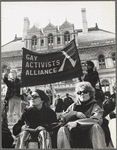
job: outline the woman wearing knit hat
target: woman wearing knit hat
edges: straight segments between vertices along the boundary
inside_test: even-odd
[[[40,144],[43,140],[48,139],[50,139],[50,134],[48,133],[52,130],[51,129],[50,125],[55,122],[57,121],[56,115],[54,111],[50,108],[46,107],[45,103],[48,101],[48,96],[42,90],[36,89],[35,92],[32,93],[32,97],[31,102],[32,100],[32,106],[24,109],[23,113],[18,122],[14,125],[13,130],[13,134],[16,135],[14,136],[19,135],[16,146],[16,148],[33,148],[32,145],[28,144],[24,141],[27,139],[27,136],[29,140],[31,136],[33,140],[36,136],[37,137],[36,140],[37,145],[34,144],[34,142],[33,141],[34,146],[35,147],[44,149],[45,148],[52,148],[51,145],[51,140],[48,141],[50,141],[48,145],[48,142],[44,144]],[[39,147],[37,146],[38,144],[39,146]],[[42,140],[41,142],[39,141]],[[41,135],[41,139],[40,137]]]

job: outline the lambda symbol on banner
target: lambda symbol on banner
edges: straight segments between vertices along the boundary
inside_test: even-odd
[[[63,71],[63,67],[64,69],[66,59],[70,59],[68,60],[70,61],[72,66],[75,67],[76,63],[77,60],[74,61],[65,51],[61,51],[64,55],[65,57],[61,66],[59,70],[57,71],[59,72]]]

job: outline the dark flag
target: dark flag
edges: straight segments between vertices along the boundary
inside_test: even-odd
[[[71,79],[77,77],[81,77],[82,75],[82,71],[80,59],[78,53],[77,46],[76,48],[75,40],[72,40],[65,48],[58,52],[51,53],[45,54],[41,54],[34,52],[31,51],[24,48],[23,49],[22,69],[22,87],[28,86],[41,85],[58,82],[61,81]]]

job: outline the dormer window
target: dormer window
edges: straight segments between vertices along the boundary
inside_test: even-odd
[[[34,50],[37,46],[37,37],[34,35],[32,38],[32,47]]]
[[[53,48],[53,34],[51,32],[48,36],[48,46],[49,48]]]
[[[65,44],[66,44],[70,42],[70,35],[69,31],[66,31],[64,34],[64,40]]]

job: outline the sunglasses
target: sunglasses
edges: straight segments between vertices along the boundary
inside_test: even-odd
[[[88,91],[80,91],[76,93],[79,94],[77,95],[86,94],[88,93]]]
[[[32,98],[35,99],[41,96],[33,95],[32,94]]]

